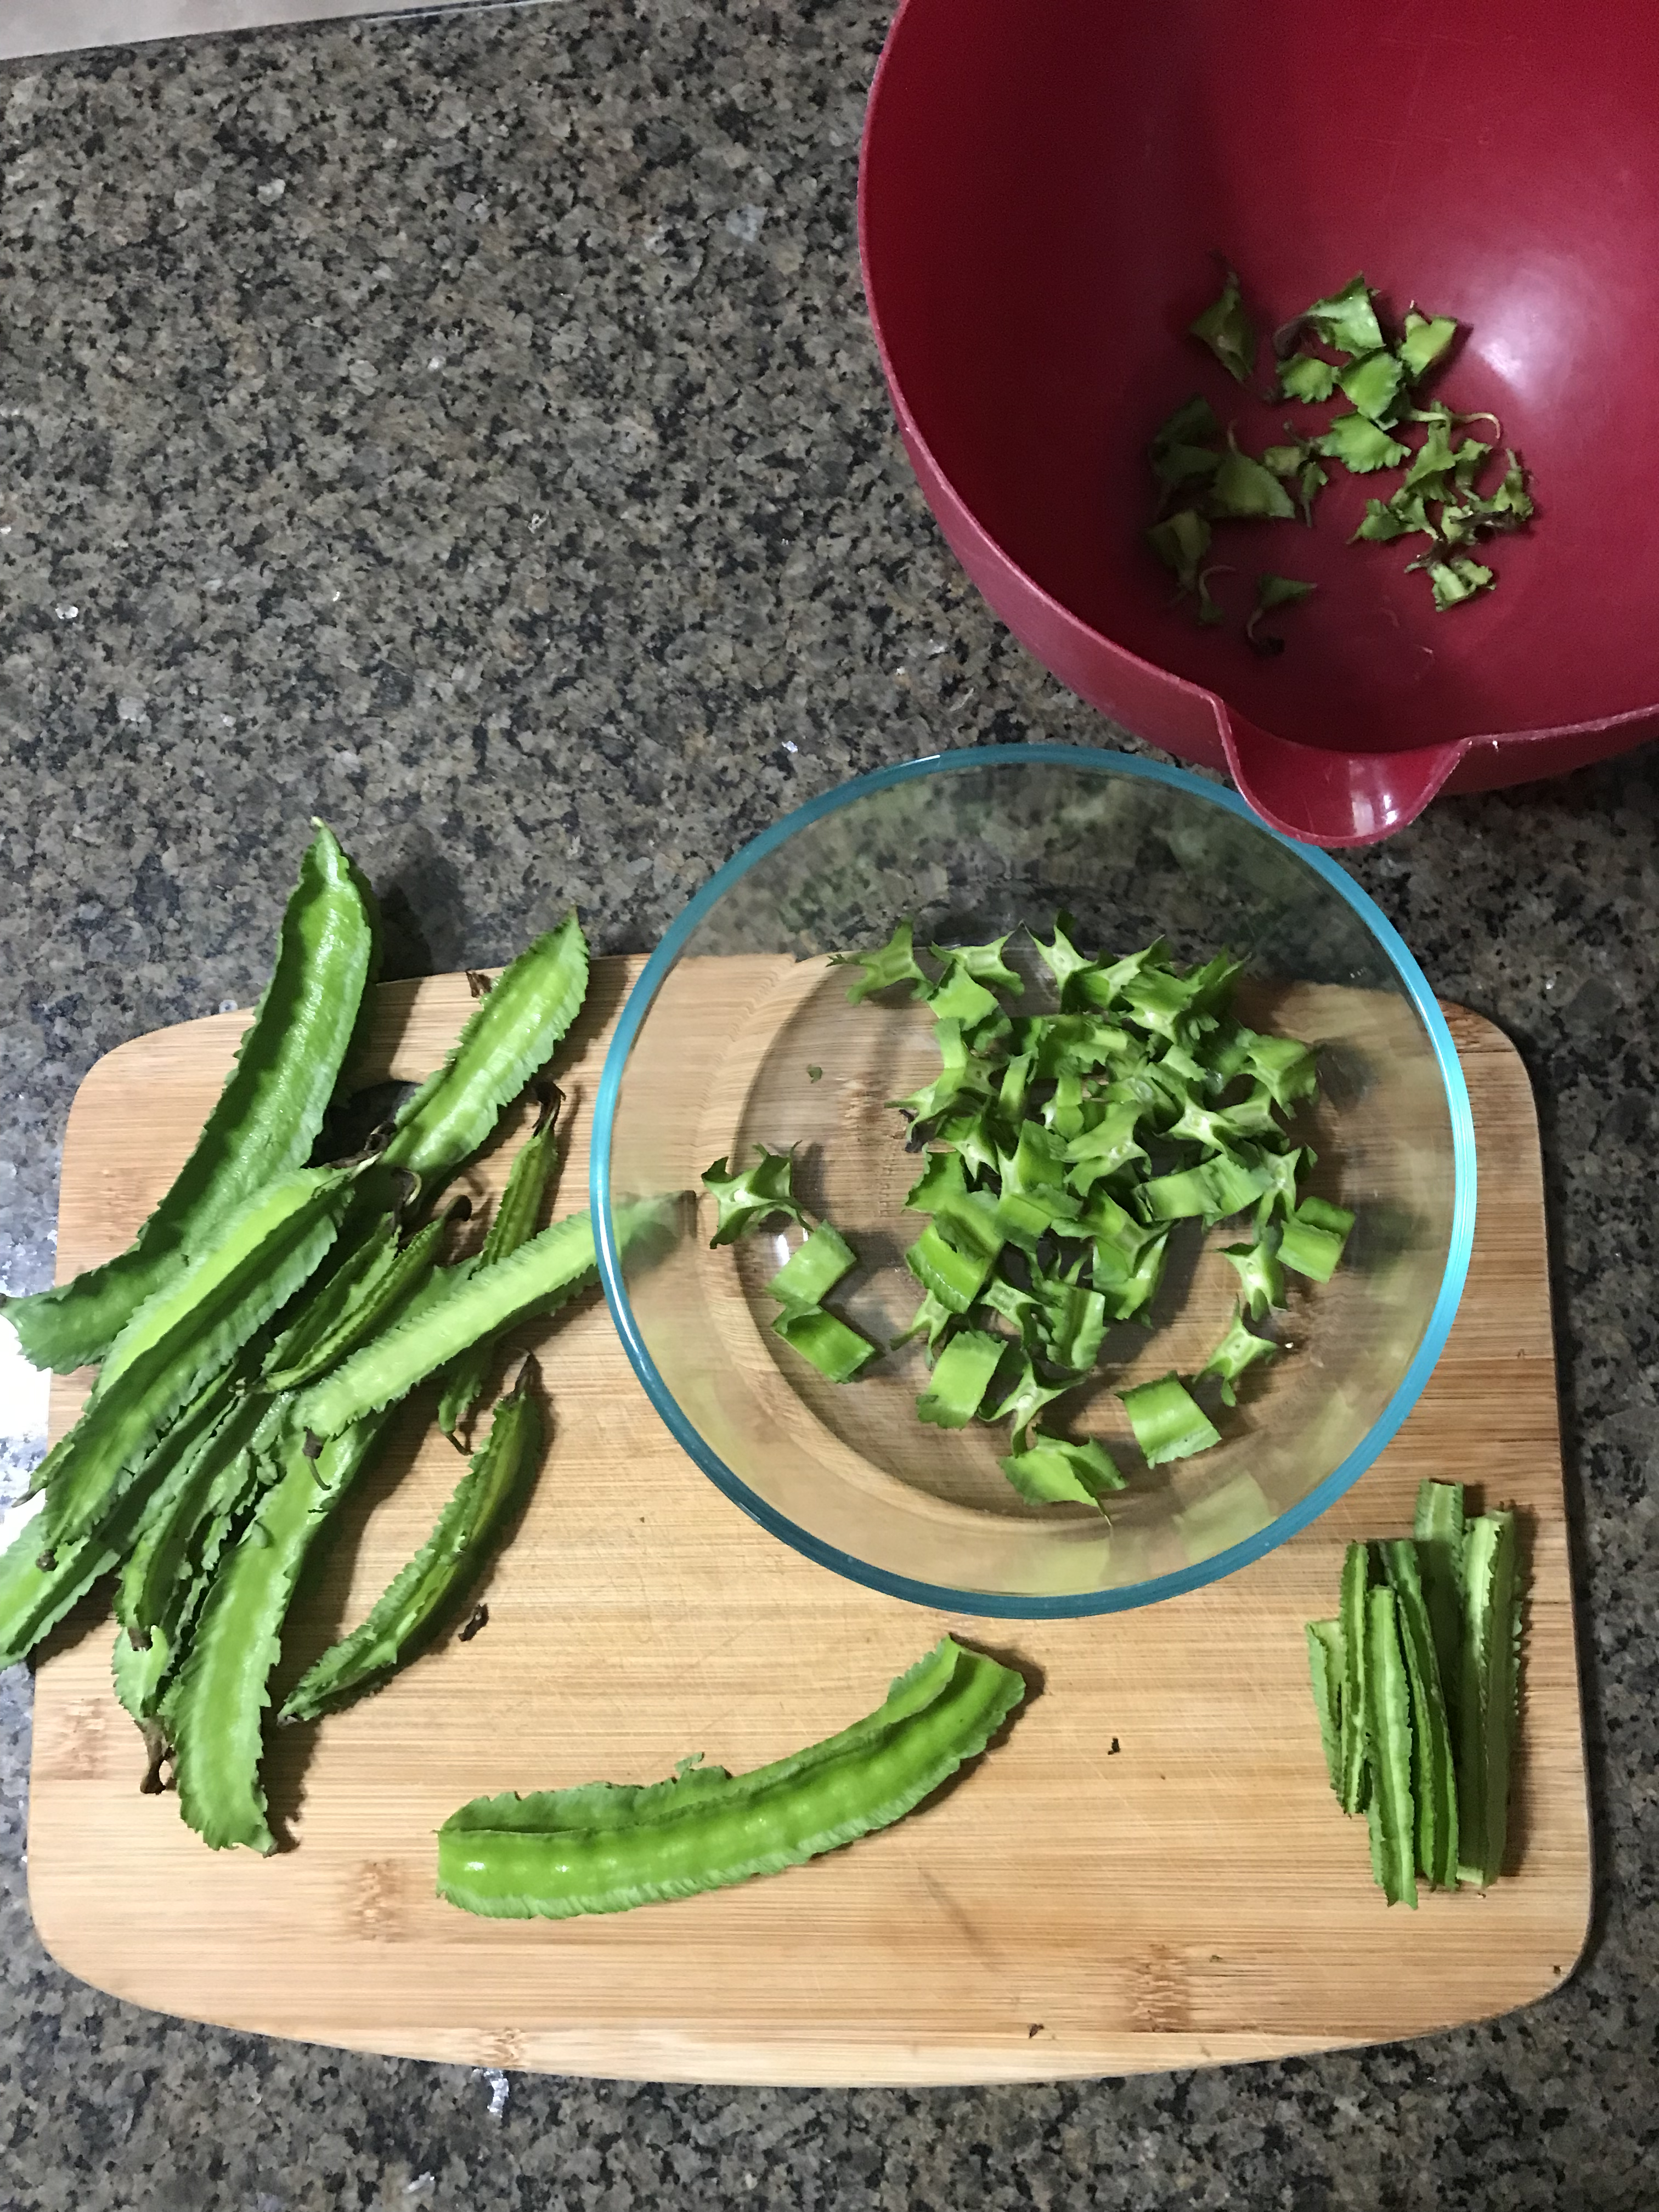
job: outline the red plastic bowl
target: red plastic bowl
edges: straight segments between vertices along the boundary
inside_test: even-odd
[[[1471,790],[1555,775],[1659,734],[1659,504],[1648,462],[1659,402],[1652,307],[1659,260],[1659,20],[1651,0],[1571,6],[1501,0],[1395,0],[1380,9],[1317,11],[1276,0],[906,0],[891,29],[869,100],[859,195],[864,277],[882,361],[908,451],[946,538],[996,612],[1059,678],[1157,745],[1219,768],[1275,828],[1328,846],[1371,842],[1407,822],[1441,789]],[[1184,329],[1218,289],[1217,250],[1235,263],[1266,324],[1364,271],[1398,313],[1414,298],[1467,329],[1435,389],[1460,409],[1493,409],[1532,471],[1539,520],[1493,551],[1498,589],[1441,615],[1400,546],[1346,544],[1370,485],[1337,474],[1310,532],[1294,524],[1229,526],[1214,549],[1247,599],[1250,571],[1270,568],[1316,580],[1319,597],[1284,619],[1289,649],[1272,661],[1249,653],[1237,629],[1200,630],[1143,543],[1152,502],[1144,441],[1175,404],[1199,388],[1257,445],[1296,409],[1242,393]]]

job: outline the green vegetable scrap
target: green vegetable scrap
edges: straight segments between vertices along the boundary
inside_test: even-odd
[[[985,1747],[1026,1693],[1018,1673],[946,1638],[922,1662],[896,1680],[878,1711],[818,1744],[740,1777],[690,1758],[669,1781],[647,1785],[595,1783],[564,1790],[471,1800],[439,1831],[438,1892],[451,1904],[487,1917],[556,1918],[632,1909],[781,1871],[896,1821]]]
[[[1276,332],[1273,347],[1281,358],[1290,352],[1304,332],[1309,331],[1330,349],[1346,356],[1364,356],[1382,350],[1385,341],[1374,307],[1371,290],[1363,273],[1357,275],[1337,293],[1313,302],[1301,315]]]
[[[1315,584],[1265,572],[1258,576],[1255,605],[1245,626],[1246,639],[1258,653],[1270,656],[1284,650],[1284,640],[1274,634],[1262,633],[1258,627],[1264,615],[1279,607],[1297,604],[1310,596],[1317,587]]]
[[[1364,476],[1404,467],[1403,479],[1388,495],[1370,498],[1349,542],[1385,544],[1417,533],[1431,539],[1430,550],[1407,567],[1426,574],[1437,611],[1463,605],[1496,586],[1495,572],[1473,556],[1486,538],[1524,528],[1536,512],[1523,465],[1512,449],[1498,489],[1480,489],[1493,445],[1455,433],[1470,421],[1489,421],[1502,438],[1496,416],[1459,413],[1441,399],[1419,406],[1415,387],[1449,354],[1459,329],[1455,319],[1408,308],[1396,337],[1386,331],[1363,273],[1292,319],[1274,334],[1279,395],[1310,406],[1339,398],[1347,404],[1316,434],[1267,446],[1258,460],[1240,450],[1234,424],[1223,434],[1214,410],[1201,394],[1182,403],[1152,434],[1146,453],[1160,502],[1147,539],[1205,627],[1224,620],[1209,580],[1226,568],[1210,560],[1212,522],[1287,520],[1297,510],[1310,526],[1315,497],[1331,480],[1328,463]],[[1238,280],[1231,269],[1221,299],[1191,326],[1241,382],[1247,380],[1255,341],[1243,313]],[[1264,657],[1283,653],[1286,641],[1261,629],[1261,601],[1244,622],[1245,642]],[[1408,441],[1413,425],[1425,430],[1415,448]],[[1163,511],[1176,497],[1186,503],[1168,517]],[[1306,349],[1322,345],[1334,360]]]
[[[1188,325],[1189,332],[1207,345],[1224,368],[1241,384],[1247,383],[1254,369],[1257,343],[1255,329],[1243,306],[1239,278],[1230,266],[1225,268],[1223,289],[1214,302]]]
[[[830,1224],[823,1221],[811,1230],[805,1240],[764,1286],[783,1310],[773,1324],[775,1332],[833,1382],[848,1382],[877,1354],[878,1347],[840,1317],[823,1308],[823,1298],[858,1264],[855,1251]]]
[[[1315,441],[1316,452],[1340,462],[1353,473],[1371,473],[1382,469],[1395,467],[1407,459],[1409,449],[1390,435],[1386,428],[1364,414],[1353,410],[1334,417],[1323,435]]]
[[[1405,315],[1399,355],[1406,372],[1413,382],[1419,380],[1445,355],[1456,335],[1456,319],[1448,317],[1425,318],[1413,306]]]
[[[1206,500],[1206,512],[1213,520],[1292,519],[1297,509],[1273,470],[1239,450],[1233,430],[1229,430],[1226,449],[1219,462]]]
[[[1331,398],[1337,387],[1339,371],[1337,366],[1315,356],[1293,355],[1279,363],[1279,376],[1282,395],[1312,405]]]
[[[1489,1883],[1503,1871],[1517,1701],[1522,1584],[1514,1515],[1502,1510],[1466,1519],[1462,1486],[1425,1482],[1419,1488],[1413,1537],[1347,1547],[1338,1620],[1307,1625],[1310,1678],[1326,1768],[1344,1811],[1367,1816],[1374,1874],[1388,1901],[1416,1905],[1418,1878],[1437,1888]]]
[[[329,830],[319,822],[282,923],[276,966],[220,1096],[183,1168],[126,1252],[56,1288],[28,1296],[0,1297],[0,1312],[15,1326],[23,1355],[34,1365],[65,1372],[101,1358],[141,1306],[217,1239],[230,1218],[272,1179],[305,1165],[355,1032],[364,989],[375,965],[372,902],[362,879]]]
[[[1211,544],[1210,523],[1194,509],[1184,508],[1148,528],[1146,537],[1157,556],[1176,578],[1180,593],[1197,592],[1201,562]]]

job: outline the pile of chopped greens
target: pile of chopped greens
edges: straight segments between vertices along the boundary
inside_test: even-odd
[[[1458,414],[1442,400],[1419,405],[1419,384],[1445,359],[1458,331],[1455,319],[1409,310],[1392,340],[1378,318],[1376,295],[1360,273],[1334,295],[1316,301],[1273,333],[1276,384],[1267,398],[1310,406],[1335,403],[1323,427],[1304,433],[1285,422],[1285,440],[1253,456],[1239,449],[1234,425],[1224,428],[1210,401],[1197,394],[1176,410],[1154,434],[1146,453],[1159,493],[1159,515],[1146,534],[1203,625],[1219,624],[1224,614],[1208,586],[1223,566],[1208,561],[1216,522],[1295,520],[1312,526],[1316,498],[1331,480],[1328,463],[1362,475],[1404,471],[1389,495],[1372,497],[1351,542],[1385,543],[1420,534],[1429,544],[1407,568],[1427,574],[1437,610],[1445,611],[1495,586],[1496,573],[1474,555],[1492,537],[1521,529],[1534,514],[1525,468],[1513,449],[1496,489],[1480,489],[1503,432],[1495,416]],[[1236,272],[1228,268],[1220,296],[1188,326],[1241,386],[1254,374],[1259,345]],[[1261,629],[1262,617],[1312,593],[1312,583],[1264,571],[1243,635],[1255,651],[1267,656],[1284,650],[1283,636]],[[1472,421],[1492,424],[1492,441],[1457,434]]]
[[[1285,1270],[1323,1283],[1340,1261],[1353,1216],[1300,1188],[1315,1155],[1291,1139],[1289,1116],[1317,1090],[1314,1053],[1305,1043],[1250,1030],[1229,1011],[1238,964],[1224,955],[1183,970],[1161,940],[1116,961],[1085,952],[1062,914],[1049,940],[1032,940],[1054,982],[1054,1012],[1013,1012],[1024,984],[1006,957],[1007,936],[979,945],[933,947],[924,967],[906,921],[878,952],[836,958],[860,970],[848,999],[905,988],[931,1010],[941,1066],[933,1079],[894,1105],[908,1124],[908,1148],[926,1162],[905,1202],[926,1224],[904,1256],[924,1295],[898,1345],[922,1337],[932,1375],[916,1405],[922,1422],[957,1429],[975,1419],[1009,1424],[1008,1480],[1030,1501],[1093,1504],[1124,1480],[1101,1443],[1054,1434],[1051,1407],[1097,1374],[1109,1326],[1150,1317],[1176,1223],[1248,1217],[1245,1235],[1225,1251],[1239,1282],[1232,1323],[1194,1377],[1171,1375],[1120,1393],[1138,1447],[1150,1466],[1187,1456],[1219,1443],[1220,1433],[1188,1386],[1210,1378],[1222,1405],[1235,1406],[1238,1380],[1282,1347],[1261,1326],[1286,1302]],[[876,1349],[821,1303],[857,1261],[839,1231],[820,1224],[766,1287],[782,1308],[775,1331],[834,1381],[866,1366]],[[810,1225],[790,1187],[790,1154],[762,1149],[756,1164],[737,1171],[720,1159],[702,1178],[718,1204],[717,1244],[779,1216]]]
[[[1434,1887],[1486,1886],[1501,1873],[1506,1847],[1511,1755],[1517,1715],[1522,1589],[1515,1515],[1500,1510],[1466,1519],[1463,1486],[1425,1481],[1419,1487],[1413,1537],[1347,1547],[1337,1619],[1308,1624],[1306,1633],[1314,1695],[1332,1788],[1345,1812],[1368,1816],[1374,1874],[1389,1902],[1416,1906],[1419,1875]]]

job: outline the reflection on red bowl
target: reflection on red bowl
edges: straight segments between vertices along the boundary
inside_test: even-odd
[[[1555,775],[1659,734],[1659,507],[1647,462],[1659,400],[1650,305],[1659,257],[1659,28],[1650,0],[1569,7],[1553,0],[1411,0],[1312,16],[1287,0],[903,0],[876,76],[866,123],[859,196],[864,278],[884,367],[908,451],[947,538],[994,610],[1063,682],[1156,744],[1228,770],[1263,817],[1288,833],[1330,846],[1370,842],[1410,820],[1435,795]],[[1494,410],[1532,471],[1540,516],[1528,533],[1497,542],[1498,590],[1441,615],[1400,547],[1346,544],[1371,484],[1337,474],[1310,532],[1293,524],[1229,526],[1215,551],[1243,573],[1271,568],[1316,580],[1319,596],[1284,623],[1290,649],[1267,661],[1177,607],[1140,534],[1152,508],[1143,444],[1176,402],[1200,388],[1254,440],[1295,410],[1242,394],[1184,329],[1217,290],[1216,250],[1234,262],[1266,316],[1286,314],[1363,269],[1397,315],[1412,300],[1459,318],[1467,333],[1437,387],[1458,408]]]

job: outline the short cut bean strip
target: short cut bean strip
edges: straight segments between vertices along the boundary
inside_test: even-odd
[[[1415,1828],[1412,1783],[1412,1732],[1407,1674],[1401,1644],[1395,1592],[1386,1585],[1370,1589],[1366,1595],[1365,1724],[1368,1758],[1377,1817],[1377,1842],[1381,1863],[1380,1881],[1388,1901],[1416,1906]]]
[[[1370,1567],[1369,1547],[1354,1541],[1346,1547],[1340,1586],[1340,1626],[1343,1674],[1340,1712],[1341,1768],[1339,1794],[1344,1813],[1356,1814],[1364,1809],[1370,1784],[1366,1731],[1368,1651],[1366,1615]]]
[[[235,1212],[269,1182],[306,1163],[350,1044],[375,956],[371,902],[360,877],[331,832],[319,823],[282,923],[275,969],[217,1102],[182,1170],[125,1253],[55,1289],[27,1297],[0,1299],[0,1311],[15,1324],[25,1358],[63,1373],[102,1358],[143,1304],[216,1240]]]
[[[1418,1547],[1411,1539],[1386,1540],[1380,1547],[1384,1571],[1395,1598],[1396,1620],[1406,1663],[1412,1714],[1412,1790],[1416,1821],[1417,1870],[1436,1887],[1455,1887],[1458,1877],[1458,1807],[1452,1748],[1430,1619],[1419,1570]]]
[[[1419,1552],[1423,1587],[1433,1633],[1443,1696],[1455,1743],[1462,1666],[1462,1555],[1465,1529],[1464,1486],[1425,1480],[1419,1486],[1413,1532]]]
[[[453,1905],[487,1917],[553,1918],[626,1910],[772,1874],[856,1839],[902,1817],[984,1747],[1026,1692],[1019,1674],[946,1638],[921,1662],[896,1680],[878,1711],[814,1746],[743,1776],[685,1760],[672,1781],[641,1786],[599,1783],[536,1794],[475,1799],[452,1815],[439,1832],[438,1893]]]
[[[421,1549],[384,1591],[360,1626],[323,1653],[290,1692],[278,1717],[283,1721],[308,1720],[385,1681],[417,1654],[452,1607],[474,1586],[488,1561],[490,1544],[528,1492],[542,1454],[546,1432],[535,1392],[539,1377],[536,1362],[526,1358],[513,1391],[497,1402],[488,1437],[471,1461]]]
[[[1502,1872],[1506,1846],[1511,1758],[1517,1716],[1522,1588],[1516,1526],[1512,1511],[1493,1511],[1468,1522],[1462,1568],[1464,1596],[1462,1686],[1459,1700],[1460,1881],[1486,1887]]]
[[[1333,1791],[1340,1798],[1342,1784],[1342,1759],[1340,1723],[1344,1673],[1342,1631],[1340,1621],[1329,1620],[1306,1624],[1306,1635],[1311,1680],[1323,1752]]]
[[[503,1108],[548,1061],[581,1007],[588,981],[588,949],[574,911],[514,959],[477,1003],[453,1051],[404,1107],[383,1156],[386,1165],[412,1170],[430,1190],[446,1180],[487,1140]]]
[[[91,1531],[128,1483],[173,1418],[313,1274],[331,1246],[350,1190],[353,1170],[299,1170],[273,1181],[230,1218],[216,1243],[148,1301],[114,1342],[80,1419],[37,1468],[33,1486],[48,1494],[41,1534],[46,1547],[70,1543]]]

